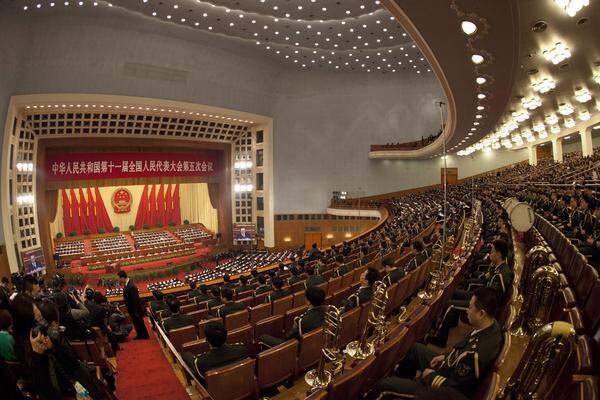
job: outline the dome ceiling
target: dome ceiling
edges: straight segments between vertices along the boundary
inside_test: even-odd
[[[109,2],[100,0],[23,0],[12,4],[28,13],[39,13],[98,7],[109,8],[120,8],[139,13],[159,21],[175,24],[244,41],[266,55],[300,69],[374,73],[401,73],[423,74],[431,73],[431,68],[410,37],[378,0],[211,0],[113,0]]]

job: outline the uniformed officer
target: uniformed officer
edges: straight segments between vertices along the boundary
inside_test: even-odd
[[[373,287],[374,283],[378,280],[379,274],[377,270],[371,267],[367,269],[367,270],[361,278],[361,285],[359,289],[346,300],[342,304],[342,312],[347,312],[347,311],[360,306],[371,299],[373,294]]]
[[[422,264],[422,263],[426,261],[428,257],[427,254],[424,250],[424,245],[422,241],[417,239],[412,242],[411,246],[415,252],[415,256],[409,262],[406,267],[406,271],[412,271]]]
[[[440,354],[420,343],[414,344],[400,365],[395,376],[382,379],[369,395],[369,399],[394,398],[412,398],[417,391],[424,387],[438,388],[446,386],[454,388],[470,398],[478,386],[486,377],[497,357],[502,347],[502,335],[500,327],[494,317],[498,309],[499,301],[497,294],[492,288],[481,287],[476,289],[470,300],[467,312],[468,319],[474,330],[463,340],[456,345],[448,355]]]
[[[234,344],[226,344],[227,334],[227,330],[224,324],[218,321],[211,321],[205,325],[204,331],[205,331],[206,340],[210,346],[210,351],[198,355],[194,355],[188,352],[183,353],[182,357],[187,364],[197,376],[202,383],[204,383],[204,376],[207,371],[217,368],[225,366],[244,359],[249,356],[246,346],[238,343]]]
[[[394,267],[394,263],[391,258],[387,258],[383,260],[382,264],[384,268],[386,274],[383,279],[383,281],[388,288],[393,284],[397,282],[405,276],[405,270],[401,267]]]
[[[270,348],[292,339],[297,339],[302,335],[307,333],[322,326],[325,318],[324,310],[322,304],[325,299],[325,293],[323,289],[315,286],[310,286],[305,291],[305,296],[310,305],[307,311],[300,316],[295,318],[293,326],[290,332],[286,335],[284,339],[279,338],[268,335],[260,335],[259,342],[263,348]]]
[[[266,284],[266,277],[263,275],[259,275],[257,278],[259,285],[255,290],[255,295],[257,295],[270,291],[270,286]]]
[[[325,282],[324,278],[316,273],[313,267],[312,266],[308,266],[305,270],[308,276],[308,277],[305,281],[305,288],[307,288],[319,285]]]
[[[287,296],[291,294],[289,290],[283,288],[284,283],[282,278],[276,276],[272,278],[271,282],[273,290],[265,299],[265,304]]]
[[[292,265],[290,269],[291,276],[288,279],[288,285],[291,286],[296,283],[302,280],[304,278],[302,278],[300,270],[294,265]]]
[[[482,284],[497,291],[498,299],[502,299],[512,284],[515,275],[506,262],[506,258],[508,254],[508,246],[506,242],[501,240],[494,240],[489,255],[492,266],[488,278],[483,280]],[[445,347],[450,329],[456,326],[462,314],[467,311],[472,292],[463,290],[456,290],[453,294],[453,298],[448,304],[440,326],[435,336],[430,339],[430,343],[434,344],[440,347]]]
[[[180,328],[194,324],[191,317],[185,314],[180,314],[180,303],[177,297],[171,294],[166,297],[166,302],[168,309],[170,313],[168,318],[163,318],[163,327],[167,333],[174,329]]]
[[[233,301],[233,297],[234,291],[229,287],[221,287],[221,301],[223,304],[223,306],[217,309],[215,316],[225,318],[229,314],[245,310],[246,309],[244,305]]]
[[[239,279],[240,283],[240,285],[236,287],[235,286],[235,291],[237,294],[247,292],[253,290],[252,286],[248,284],[248,277],[245,275],[241,275]]]

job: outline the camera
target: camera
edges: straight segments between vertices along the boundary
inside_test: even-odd
[[[37,337],[40,333],[44,336],[48,336],[49,325],[45,323],[38,323],[32,330],[32,335],[33,337]]]

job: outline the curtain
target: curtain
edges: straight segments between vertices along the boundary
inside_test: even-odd
[[[217,183],[209,183],[207,184],[208,188],[208,193],[212,207],[212,208],[216,209],[218,208],[219,194],[219,184]]]
[[[91,228],[89,224],[88,205],[84,195],[83,189],[79,187],[79,202],[80,218],[81,224],[80,228],[82,232],[89,231],[91,232]]]
[[[44,202],[45,200],[49,220],[52,224],[56,219],[58,204],[58,190],[50,190],[45,193],[45,197]]]
[[[209,197],[209,190],[207,184],[181,184],[179,192],[180,194],[180,202],[181,216],[182,220],[187,220],[191,223],[202,223],[208,229],[213,232],[218,232],[219,223],[218,222],[218,213],[216,208],[212,206]]]

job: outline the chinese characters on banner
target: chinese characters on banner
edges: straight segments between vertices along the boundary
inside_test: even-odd
[[[48,154],[46,164],[47,181],[86,180],[149,177],[196,176],[216,176],[219,170],[218,161],[218,156],[216,152],[204,152],[200,154],[186,153],[83,153],[61,154]]]

